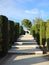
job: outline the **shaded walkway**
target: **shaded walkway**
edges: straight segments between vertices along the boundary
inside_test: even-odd
[[[19,55],[15,54],[11,55],[12,54],[8,55],[0,65],[48,65],[49,63],[49,59],[48,59],[47,55],[42,56],[44,55]]]
[[[34,40],[34,38],[30,35],[25,35],[24,37],[24,35],[20,37],[19,38],[17,41],[18,42],[15,42],[11,49],[8,51],[8,56],[7,54],[6,58],[3,59],[0,63],[0,65],[48,65],[49,63],[49,56],[47,55],[43,55],[42,53],[40,54],[28,54],[31,53],[35,52],[33,53],[40,51],[39,53],[42,52],[37,44],[36,40]],[[27,42],[26,43],[26,41],[27,41]],[[17,54],[18,53],[20,54]]]

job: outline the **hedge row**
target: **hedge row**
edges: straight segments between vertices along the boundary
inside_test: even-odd
[[[30,34],[33,35],[34,39],[36,37],[35,34],[35,26],[32,26],[30,29]]]
[[[38,43],[39,45],[40,41],[39,43],[40,37],[39,35],[40,35],[39,31],[41,30],[39,29],[40,27],[38,23],[36,23],[35,26],[35,34],[36,40]]]
[[[49,20],[47,20],[46,25],[46,36],[47,46],[48,51],[49,49]]]
[[[8,37],[9,47],[11,47],[11,46],[14,42],[14,22],[10,20],[8,20]]]
[[[15,24],[14,33],[14,41],[17,41],[17,39],[19,36],[19,23],[15,23],[14,26]]]
[[[25,34],[21,32],[24,31],[22,26],[21,28],[23,29],[20,29],[20,24],[18,23],[13,22],[15,21],[8,20],[8,18],[6,16],[0,15],[0,55],[4,56],[8,51],[9,48],[11,48],[11,46],[16,40],[17,42],[17,38],[22,34],[19,33]]]
[[[45,46],[46,40],[46,29],[45,22],[41,21],[40,24],[40,44],[43,44],[41,45]]]
[[[20,35],[25,34],[25,31],[24,31],[22,26],[19,26],[19,33]]]
[[[40,30],[39,29],[40,27],[38,26],[40,25],[36,23],[36,24],[33,25],[30,29],[30,34],[33,35],[33,36],[36,40],[38,43],[39,44],[40,37],[39,36],[40,33],[39,32]]]
[[[45,45],[47,41],[47,47],[49,51],[49,20],[46,21],[48,22],[44,22],[43,20],[38,21],[40,22],[39,26],[38,23],[33,25],[30,29],[30,32],[34,37],[35,38],[39,45],[41,45],[45,46]]]
[[[3,55],[7,53],[8,49],[8,18],[5,16],[0,16],[0,46],[2,50],[0,51],[4,54]]]

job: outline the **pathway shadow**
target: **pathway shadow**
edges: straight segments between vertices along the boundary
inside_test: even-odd
[[[30,43],[32,42],[28,43],[24,42],[26,43],[22,43],[22,45],[36,45],[38,44]]]
[[[48,55],[44,56],[34,57],[28,58],[24,58],[19,60],[15,60],[13,65],[17,65],[15,64],[20,65],[31,65],[40,63],[44,62],[49,61],[49,59],[46,57],[49,57]],[[24,56],[25,56],[25,55],[24,54]]]
[[[1,59],[0,61],[0,65],[6,65],[10,65],[10,62],[12,62],[15,57],[17,57],[17,55],[15,54],[7,54],[7,56],[6,57]],[[8,64],[8,63],[9,63],[9,64]]]
[[[0,64],[1,65],[31,65],[40,63],[49,61],[49,55],[42,56],[40,55],[41,56],[35,55],[30,56],[29,54],[29,56],[25,54],[26,55],[21,54],[17,55],[18,54],[10,54],[6,57],[8,58],[5,58],[4,62],[1,63],[3,64]],[[28,56],[28,57],[27,58],[27,56]]]
[[[34,40],[18,40],[18,42],[37,42]]]

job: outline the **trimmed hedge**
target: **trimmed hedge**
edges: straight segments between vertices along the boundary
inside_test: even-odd
[[[2,51],[2,55],[5,55],[7,53],[8,49],[8,18],[6,16],[0,15],[0,42],[2,50],[1,53]]]
[[[11,46],[14,42],[14,22],[10,20],[8,22],[8,30],[9,34],[8,37],[9,43],[9,47],[11,47]]]
[[[17,42],[17,39],[20,35],[25,34],[25,31],[24,31],[22,26],[19,25],[19,23],[15,23],[14,21],[8,20],[8,18],[6,16],[0,15],[0,56],[3,56],[7,54],[5,53],[7,53],[9,48],[11,48],[11,46],[16,40]]]
[[[25,34],[25,31],[24,31],[22,26],[19,26],[19,35],[21,35]]]
[[[14,23],[14,41],[17,41],[17,39],[19,36],[19,23]]]

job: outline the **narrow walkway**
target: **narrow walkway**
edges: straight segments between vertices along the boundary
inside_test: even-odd
[[[31,36],[30,35],[25,35],[25,36],[24,35],[20,37],[17,42],[15,42],[15,44],[12,46],[12,48],[9,50],[9,54],[3,60],[0,60],[0,65],[48,65],[49,64],[49,55],[43,55],[42,53],[41,54],[28,54],[27,52],[29,52],[30,53],[30,51],[33,52],[33,49],[34,49],[34,51],[37,51],[37,48],[39,50],[42,51],[39,49],[39,46],[37,44],[36,40],[34,40],[34,38],[31,38]],[[24,54],[24,51],[25,51],[25,53],[27,53],[27,54]],[[20,51],[21,53],[23,52],[23,54],[20,54]],[[19,52],[19,54],[16,53]],[[27,41],[28,39],[29,41]],[[23,50],[22,52],[21,50]],[[27,38],[27,37],[29,37]],[[16,49],[18,49],[16,50]],[[18,51],[16,52],[16,51]],[[31,39],[30,38],[31,38]],[[23,40],[22,39],[23,39]],[[31,50],[32,49],[32,50]],[[28,51],[29,50],[29,51]],[[12,52],[13,51],[13,52]]]
[[[20,54],[22,55],[14,54],[9,54],[6,58],[1,61],[0,65],[49,65],[49,60],[47,55],[29,55],[31,54],[27,55],[24,55]]]
[[[33,35],[25,34],[27,35],[23,35],[18,38],[17,42],[15,42],[11,49],[7,52],[12,53],[27,53],[38,54],[36,53],[41,54],[44,52],[39,48],[39,46],[37,44],[36,40],[33,39],[35,38],[31,36]]]

